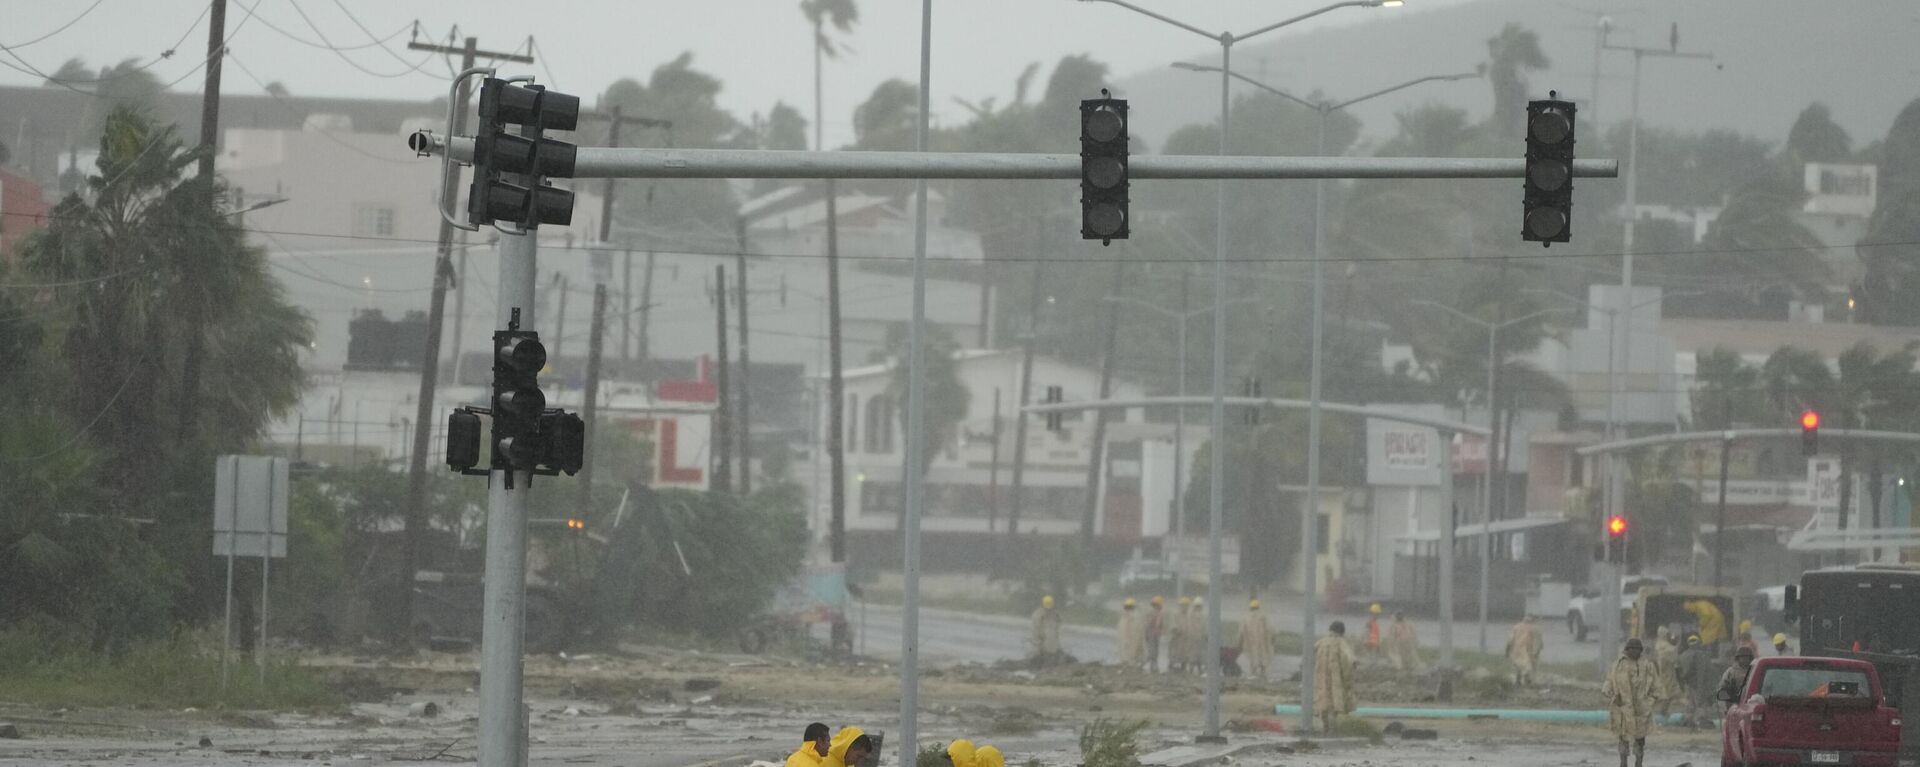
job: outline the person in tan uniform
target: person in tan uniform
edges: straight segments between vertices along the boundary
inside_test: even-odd
[[[1513,665],[1515,684],[1521,686],[1530,685],[1544,646],[1543,639],[1533,616],[1527,615],[1511,629],[1505,651],[1506,656]]]
[[[1330,626],[1329,634],[1316,642],[1314,649],[1314,675],[1312,680],[1314,699],[1313,715],[1321,722],[1325,732],[1332,732],[1339,717],[1352,713],[1357,707],[1353,688],[1357,656],[1345,636],[1345,622],[1335,620]]]
[[[1628,767],[1629,754],[1633,755],[1633,767],[1644,767],[1645,741],[1651,728],[1652,715],[1655,704],[1656,673],[1653,662],[1643,657],[1644,648],[1640,639],[1630,638],[1608,673],[1601,692],[1609,704],[1609,726],[1618,741],[1619,767]]]
[[[1248,615],[1242,622],[1240,628],[1239,643],[1242,659],[1246,662],[1248,675],[1257,679],[1266,680],[1273,653],[1270,628],[1264,616],[1260,611],[1261,602],[1255,599],[1250,601]]]
[[[1192,599],[1182,596],[1178,601],[1178,610],[1170,616],[1167,627],[1167,665],[1170,672],[1179,673],[1187,670],[1188,655],[1190,651],[1189,622],[1192,611]]]
[[[1123,668],[1138,669],[1144,664],[1145,635],[1144,624],[1136,610],[1136,599],[1128,598],[1123,601],[1123,609],[1116,628],[1118,643],[1117,663]]]
[[[1424,665],[1419,653],[1418,639],[1412,624],[1406,620],[1404,612],[1396,611],[1387,632],[1386,647],[1389,659],[1396,671],[1418,673],[1424,670]]]

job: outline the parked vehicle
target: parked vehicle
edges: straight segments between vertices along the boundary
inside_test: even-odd
[[[1887,704],[1885,693],[1872,663],[1839,658],[1769,657],[1755,661],[1739,700],[1733,702],[1723,722],[1722,765],[1849,765],[1853,767],[1891,767],[1897,763],[1901,723],[1899,712]]]
[[[1597,589],[1588,589],[1574,596],[1570,601],[1566,611],[1568,629],[1576,641],[1585,641],[1588,635],[1599,628],[1605,596]],[[1669,580],[1660,576],[1628,576],[1621,579],[1622,598],[1620,611],[1616,619],[1623,630],[1630,628],[1633,603],[1639,589],[1648,586],[1666,586]]]

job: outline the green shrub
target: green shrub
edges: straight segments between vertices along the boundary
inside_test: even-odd
[[[258,668],[247,656],[237,653],[230,657],[226,690],[221,692],[221,649],[213,635],[183,633],[135,644],[118,653],[97,652],[65,641],[62,635],[39,629],[22,628],[0,633],[0,686],[10,700],[41,706],[108,707],[294,708],[307,709],[338,706],[344,699],[317,675],[288,660],[269,663],[263,685]]]
[[[1079,744],[1083,767],[1140,767],[1138,737],[1148,724],[1145,720],[1126,722],[1101,718],[1088,723],[1080,734]]]

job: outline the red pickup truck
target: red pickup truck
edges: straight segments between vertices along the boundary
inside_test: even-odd
[[[1741,697],[1728,711],[1723,724],[1723,767],[1769,764],[1800,765],[1840,765],[1850,767],[1894,767],[1899,746],[1900,713],[1886,704],[1885,692],[1871,664],[1858,660],[1806,657],[1766,657],[1754,662]]]

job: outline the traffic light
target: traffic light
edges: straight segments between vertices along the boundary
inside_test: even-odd
[[[538,462],[550,469],[572,476],[582,469],[585,458],[585,429],[583,420],[576,414],[557,411],[549,411],[540,418],[540,430],[542,437],[542,452]]]
[[[1083,100],[1081,104],[1082,211],[1082,239],[1100,239],[1104,246],[1114,239],[1128,239],[1130,230],[1128,224],[1129,190],[1128,172],[1129,138],[1127,125],[1128,103],[1123,99],[1115,99],[1103,88],[1103,98]]]
[[[446,462],[450,469],[464,473],[479,464],[481,425],[479,415],[464,409],[459,409],[450,414],[447,425]]]
[[[515,83],[491,77],[484,79],[478,106],[479,127],[474,139],[473,161],[474,175],[468,202],[468,223],[476,226],[505,221],[528,230],[542,224],[563,225],[570,223],[574,197],[571,191],[546,184],[548,177],[571,178],[574,173],[577,150],[573,144],[543,137],[544,131],[576,129],[580,102],[577,96],[549,91],[538,85]],[[525,183],[505,180],[503,174],[525,174]],[[510,126],[521,126],[529,135],[508,131]]]
[[[1800,419],[1800,424],[1802,428],[1802,447],[1804,456],[1811,457],[1818,453],[1818,432],[1821,421],[1821,416],[1817,411],[1809,409],[1802,412]]]
[[[1063,426],[1064,414],[1058,411],[1050,411],[1045,414],[1046,428],[1050,431],[1061,431]],[[1056,385],[1046,386],[1044,402],[1048,404],[1056,404],[1063,401],[1063,387]]]
[[[540,433],[546,402],[536,377],[547,363],[547,352],[534,331],[504,330],[494,333],[493,426],[493,469],[533,471],[540,462],[544,452]]]
[[[1626,560],[1626,549],[1627,535],[1629,526],[1626,518],[1620,515],[1614,515],[1607,518],[1606,529],[1605,558],[1607,562],[1615,564],[1624,564]]]
[[[1528,102],[1527,114],[1525,169],[1523,211],[1523,241],[1539,241],[1548,247],[1552,242],[1570,242],[1570,231],[1575,133],[1575,106],[1572,102],[1549,99]]]
[[[576,518],[568,518],[566,521],[566,526],[569,532],[575,534],[584,534],[586,528],[586,524],[584,520]]]

